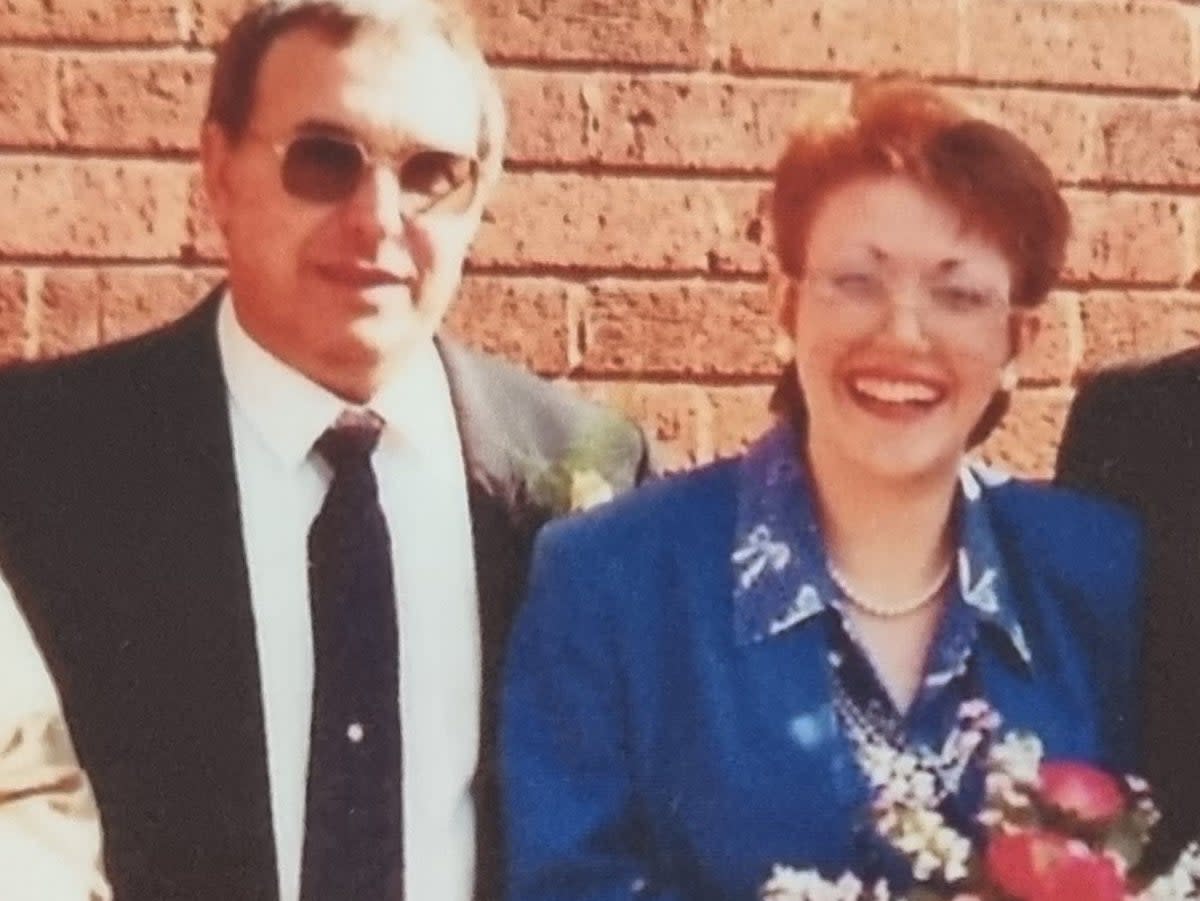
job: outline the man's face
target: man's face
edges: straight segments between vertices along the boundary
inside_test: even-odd
[[[253,338],[276,357],[346,399],[365,402],[419,341],[427,340],[439,326],[458,285],[463,259],[480,220],[479,200],[466,202],[429,205],[404,166],[414,155],[435,151],[446,159],[473,157],[477,152],[483,98],[465,63],[436,35],[415,35],[402,46],[370,35],[339,47],[314,29],[298,28],[277,38],[263,57],[246,134],[234,144],[215,124],[205,127],[203,163],[211,204],[227,244],[230,282],[240,323]],[[285,178],[283,149],[298,136],[315,134],[347,138],[368,150],[371,160],[343,197],[314,199]]]

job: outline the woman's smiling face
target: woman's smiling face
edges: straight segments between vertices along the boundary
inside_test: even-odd
[[[956,208],[907,177],[887,175],[858,177],[831,190],[819,206],[808,230],[805,274],[790,285],[789,326],[795,342],[798,374],[808,413],[810,451],[874,478],[916,479],[942,472],[956,473],[971,432],[1000,385],[1002,370],[1023,342],[1024,333],[1010,303],[1013,269],[998,244],[967,228]]]

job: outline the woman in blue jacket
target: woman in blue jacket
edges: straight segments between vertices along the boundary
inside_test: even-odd
[[[964,702],[982,697],[1000,713],[1005,728],[1037,732],[1049,757],[1071,757],[1125,770],[1134,764],[1134,674],[1140,561],[1137,529],[1123,512],[1065,491],[1011,480],[965,461],[965,453],[997,423],[1016,380],[1016,359],[1037,328],[1031,309],[1044,300],[1062,263],[1070,218],[1050,172],[1012,133],[971,117],[920,82],[873,79],[856,85],[849,116],[797,132],[776,171],[773,210],[785,327],[795,343],[795,367],[785,382],[786,416],[742,456],[656,485],[543,532],[535,557],[529,598],[509,647],[504,730],[511,901],[752,899],[778,864],[871,876],[888,873],[888,854],[870,823],[866,752],[878,744],[919,754],[941,750]],[[945,806],[969,823],[980,794],[948,773],[939,788]]]

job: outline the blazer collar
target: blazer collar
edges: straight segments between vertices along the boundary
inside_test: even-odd
[[[484,358],[453,340],[437,337],[434,342],[443,363],[457,420],[467,478],[469,485],[512,506],[516,504],[522,480],[519,461],[536,456],[536,449],[530,445],[528,438],[515,428],[512,418],[504,415],[507,406],[498,402],[494,380],[486,369]]]
[[[739,645],[760,642],[811,621],[825,611],[836,607],[841,594],[830,576],[810,476],[800,457],[797,433],[783,421],[752,446],[739,465],[735,543],[730,559],[734,569],[734,631]],[[1028,668],[1033,661],[1019,618],[1013,593],[989,516],[988,490],[1008,477],[973,464],[965,464],[960,472],[960,489],[956,510],[958,538],[954,600],[964,623],[963,634],[974,635],[976,625],[990,627]]]

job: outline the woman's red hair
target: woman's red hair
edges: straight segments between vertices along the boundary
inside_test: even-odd
[[[858,177],[897,175],[912,179],[946,201],[961,214],[965,228],[977,231],[1000,246],[1013,269],[1013,304],[1035,306],[1046,297],[1062,266],[1070,224],[1069,213],[1052,174],[1037,154],[1011,132],[972,116],[928,85],[915,80],[891,77],[862,79],[853,86],[849,116],[806,125],[794,134],[776,169],[772,211],[776,248],[784,272],[793,275],[803,274],[809,227],[823,199],[835,188]]]

